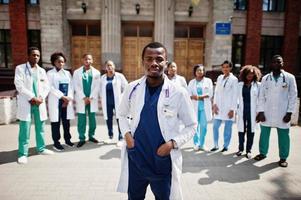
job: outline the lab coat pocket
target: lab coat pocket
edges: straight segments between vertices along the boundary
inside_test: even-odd
[[[156,172],[159,174],[167,174],[171,172],[171,159],[170,155],[164,156],[155,155]]]
[[[177,121],[177,112],[175,108],[171,106],[163,106],[163,108],[162,113],[165,119],[168,126],[169,127],[174,127],[176,125]]]

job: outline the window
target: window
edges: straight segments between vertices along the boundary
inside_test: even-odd
[[[234,0],[234,10],[246,10],[247,8],[247,0]]]
[[[245,57],[244,59],[245,53],[245,35],[237,34],[233,34],[232,39],[232,61],[234,65],[234,67],[239,69],[241,67],[245,64],[244,63]]]
[[[0,4],[9,4],[9,0],[0,0]]]
[[[267,11],[282,12],[285,10],[285,0],[263,0],[263,11]]]
[[[35,47],[39,48],[39,49],[41,53],[40,60],[38,64],[41,66],[42,66],[42,56],[41,43],[40,30],[28,30],[28,46],[31,47]]]
[[[272,58],[274,55],[279,54],[281,55],[282,52],[283,38],[282,36],[262,36],[261,38],[260,63],[263,72],[268,72],[269,69],[268,68]]]
[[[188,25],[180,24],[176,24],[174,32],[175,38],[203,38],[203,27],[194,25]]]
[[[123,28],[123,36],[140,37],[152,37],[153,35],[153,29],[152,25],[148,24],[125,24]]]
[[[28,0],[28,4],[33,5],[38,5],[39,4],[39,0]]]
[[[12,68],[13,64],[12,63],[12,55],[11,48],[10,35],[10,31],[8,30],[0,30],[0,68]]]
[[[99,22],[95,22],[97,23],[86,24],[82,23],[76,23],[72,25],[72,35],[75,36],[100,36],[101,34],[101,26]]]

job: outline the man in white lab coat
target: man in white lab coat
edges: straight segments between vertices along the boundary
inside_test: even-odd
[[[259,149],[260,153],[254,159],[259,161],[265,158],[268,152],[270,132],[272,127],[277,128],[278,137],[279,155],[280,159],[278,163],[281,167],[288,167],[287,159],[289,155],[290,143],[289,130],[290,126],[291,116],[295,109],[297,98],[297,89],[295,77],[291,74],[287,72],[282,69],[284,65],[283,58],[279,55],[275,55],[272,59],[271,65],[270,66],[271,72],[263,77],[259,96],[258,114],[256,120],[261,123],[261,131],[259,145]]]
[[[180,176],[182,168],[182,156],[179,147],[191,139],[196,130],[196,117],[194,113],[192,103],[186,90],[173,84],[163,73],[167,62],[167,52],[165,47],[161,44],[157,42],[153,42],[144,47],[142,54],[142,61],[145,71],[145,75],[140,79],[130,83],[126,89],[122,97],[118,112],[120,117],[120,126],[127,145],[123,147],[121,156],[122,162],[121,174],[118,187],[118,192],[127,192],[129,200],[144,199],[147,187],[149,184],[156,199],[182,199]],[[184,125],[183,129],[178,128],[180,123]]]
[[[237,93],[238,79],[231,73],[232,67],[232,63],[226,60],[222,65],[222,70],[223,74],[218,77],[215,89],[213,105],[213,109],[214,117],[213,124],[214,146],[210,151],[215,151],[219,149],[218,143],[219,139],[219,128],[223,120],[225,122],[224,133],[224,143],[223,148],[221,152],[227,151],[230,143],[232,132],[232,125],[235,118],[235,112],[237,108]]]
[[[16,89],[18,93],[17,98],[17,118],[20,120],[19,125],[19,137],[18,160],[19,164],[27,164],[28,149],[28,145],[30,134],[31,118],[34,118],[35,129],[36,135],[37,151],[41,154],[46,155],[50,155],[54,153],[52,151],[45,148],[44,135],[44,129],[45,121],[47,118],[47,112],[46,105],[45,101],[50,89],[47,77],[45,70],[38,65],[40,57],[40,52],[38,48],[34,47],[30,47],[28,50],[28,62],[17,66],[15,72],[14,82]]]

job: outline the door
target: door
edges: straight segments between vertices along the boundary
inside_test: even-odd
[[[179,24],[181,25],[176,25],[175,29],[174,50],[174,61],[178,67],[177,73],[185,77],[188,82],[194,78],[193,71],[193,66],[197,64],[204,64],[204,48],[203,29],[201,26],[191,25],[185,25]]]
[[[141,56],[143,48],[149,43],[153,41],[152,36],[153,32],[152,25],[150,24],[142,24],[126,23],[128,24],[123,24],[123,45],[122,47],[123,73],[129,82],[137,79],[143,76],[144,72],[144,70],[142,66],[142,60]]]
[[[93,23],[89,22],[91,23],[82,24],[82,23],[78,24],[76,23],[72,25],[72,34],[71,45],[72,51],[71,49],[72,57],[72,70],[74,70],[82,66],[82,58],[84,54],[91,54],[93,58],[93,62],[92,66],[93,66],[98,69],[102,68],[101,67],[101,45],[100,28],[100,24],[98,23]]]

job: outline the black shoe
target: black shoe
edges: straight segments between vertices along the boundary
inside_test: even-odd
[[[242,155],[242,151],[238,151],[236,154],[236,156],[241,156]]]
[[[77,146],[78,148],[82,147],[85,143],[85,141],[81,141],[79,142],[78,142]]]
[[[59,152],[64,150],[64,148],[59,142],[58,144],[54,144],[53,147],[53,149]]]
[[[280,167],[285,167],[283,168],[288,167],[288,162],[287,164],[286,159],[280,159],[280,161],[278,163]]]
[[[227,148],[223,148],[221,151],[221,152],[225,152],[229,150]]]
[[[99,141],[94,138],[90,138],[89,141],[95,143],[99,143]]]
[[[266,158],[266,156],[262,154],[259,154],[253,158],[257,161],[258,161],[262,160]]]
[[[218,147],[215,147],[210,150],[212,152],[213,152],[219,149]]]
[[[70,141],[67,141],[65,144],[70,147],[73,147],[74,145],[75,144]]]

